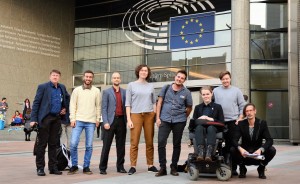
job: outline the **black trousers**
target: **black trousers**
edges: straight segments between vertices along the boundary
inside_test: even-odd
[[[59,133],[61,126],[61,119],[59,116],[55,116],[47,115],[42,122],[42,126],[39,127],[37,136],[38,140],[38,143],[36,149],[36,165],[37,169],[44,169],[45,165],[45,150],[48,144],[48,168],[49,170],[54,169],[57,167],[57,159],[56,155],[57,143],[59,140]]]
[[[224,135],[225,141],[225,155],[226,159],[225,160],[227,163],[231,161],[232,170],[236,171],[235,170],[237,169],[237,165],[234,158],[233,160],[232,158],[233,156],[230,151],[231,147],[233,147],[233,141],[235,133],[237,130],[237,125],[235,125],[235,120],[231,121],[224,122],[227,127],[227,131]]]
[[[103,146],[101,154],[100,162],[99,167],[100,170],[106,170],[111,146],[114,136],[115,134],[116,144],[117,160],[116,167],[120,169],[120,168],[124,168],[125,156],[125,152],[126,132],[126,124],[123,116],[119,116],[121,117],[115,117],[113,122],[109,130],[107,130],[103,128]]]
[[[240,165],[242,164],[245,165],[262,165],[266,166],[273,158],[276,154],[276,150],[272,145],[269,149],[265,150],[265,151],[262,155],[266,156],[264,160],[258,160],[251,158],[245,158],[240,154],[239,150],[233,147],[231,149],[231,154],[236,163]]]
[[[160,167],[164,169],[166,169],[166,162],[167,164],[166,155],[166,150],[167,140],[171,131],[172,131],[173,135],[173,149],[171,167],[177,168],[177,163],[178,163],[181,151],[181,142],[184,128],[186,124],[186,122],[174,123],[170,123],[162,121],[158,131],[158,151]]]
[[[228,121],[224,123],[227,127],[227,131],[224,135],[225,139],[225,149],[228,154],[230,152],[230,148],[233,147],[233,142],[232,144],[234,137],[235,133],[237,130],[237,125],[235,125],[235,122],[237,121]]]
[[[98,139],[100,136],[100,129],[101,125],[99,126],[98,126],[96,130],[97,136]]]

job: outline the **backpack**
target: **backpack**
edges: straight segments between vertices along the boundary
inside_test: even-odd
[[[68,167],[70,168],[71,164],[70,157],[70,151],[68,150],[67,149],[65,145],[63,144],[61,144],[60,147],[57,148],[57,153],[56,151],[57,157],[57,167],[59,171],[63,171],[64,170]]]

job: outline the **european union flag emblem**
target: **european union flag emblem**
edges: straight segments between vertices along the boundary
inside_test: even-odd
[[[214,38],[215,16],[215,12],[209,12],[205,13],[202,13],[190,15],[175,17],[170,17],[170,49],[178,49],[196,47],[214,45]]]

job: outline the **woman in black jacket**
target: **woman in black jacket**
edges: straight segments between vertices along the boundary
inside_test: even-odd
[[[24,129],[25,135],[25,141],[30,141],[30,137],[32,129],[30,126],[31,110],[30,100],[27,97],[24,102],[23,115],[23,117],[25,125]]]
[[[210,86],[205,86],[200,89],[200,93],[203,100],[203,103],[200,104],[196,106],[194,111],[193,118],[195,121],[195,135],[196,143],[198,150],[198,155],[197,160],[200,161],[205,159],[207,161],[212,161],[211,157],[216,143],[216,133],[218,132],[218,128],[214,125],[207,125],[206,122],[220,122],[220,123],[224,122],[224,118],[222,106],[213,102],[212,103],[212,98],[213,94],[212,89]],[[207,144],[205,144],[205,134],[207,139]],[[205,153],[206,151],[206,155],[204,155]]]

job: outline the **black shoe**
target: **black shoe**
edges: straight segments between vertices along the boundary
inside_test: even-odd
[[[127,171],[123,168],[117,168],[117,172],[122,173],[127,173]]]
[[[73,175],[74,174],[78,171],[78,167],[76,166],[72,166],[67,174],[69,175]]]
[[[128,173],[128,175],[134,175],[132,174],[136,173],[136,169],[133,167],[131,167]]]
[[[177,169],[178,168],[172,167],[171,168],[170,174],[174,176],[179,176],[179,172],[178,174]]]
[[[247,169],[246,169],[245,165],[240,165],[240,173],[239,178],[246,178]]]
[[[100,174],[102,175],[106,175],[107,174],[106,170],[100,170]]]
[[[148,168],[148,172],[152,172],[157,173],[158,171],[156,167],[155,166],[151,166],[153,167]]]
[[[234,176],[238,176],[238,172],[236,170],[232,170],[232,175]]]
[[[50,169],[49,173],[51,174],[58,175],[62,175],[62,172],[60,171],[56,168],[54,169]]]
[[[89,167],[85,167],[84,169],[83,167],[83,174],[85,174],[90,175],[94,173],[90,170],[90,168]]]
[[[46,175],[44,171],[44,169],[37,169],[37,175],[40,176],[45,176]]]
[[[265,172],[265,166],[261,166],[261,165],[257,168],[258,174],[260,179],[266,179]]]
[[[162,168],[154,175],[157,177],[163,176],[167,175],[167,173],[166,169]]]

